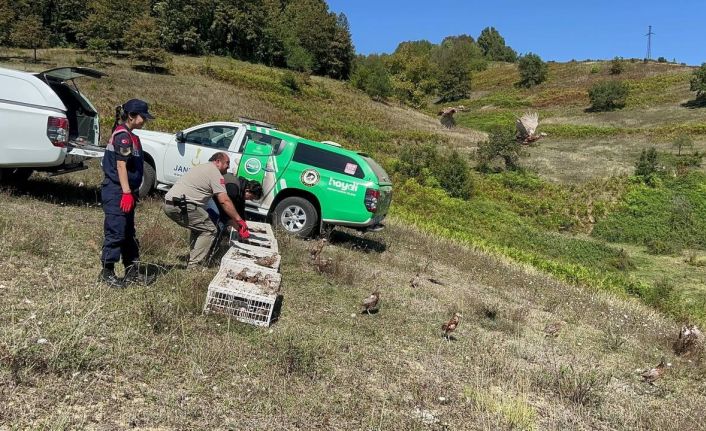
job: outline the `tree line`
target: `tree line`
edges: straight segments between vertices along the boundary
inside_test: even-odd
[[[505,40],[494,27],[486,27],[476,39],[468,35],[448,36],[438,45],[425,40],[400,43],[392,54],[357,56],[355,60],[351,80],[353,85],[369,94],[373,98],[382,100],[393,97],[417,107],[424,105],[429,96],[435,96],[439,102],[458,100],[468,96],[471,86],[473,72],[485,70],[489,61],[513,62],[538,59],[544,74],[542,78],[532,78],[528,83],[532,85],[546,78],[546,66],[534,53],[521,57],[510,47],[506,45]]]
[[[355,52],[346,15],[331,13],[323,0],[88,0],[0,0],[0,44],[25,48],[63,47],[69,46],[97,51],[110,50],[130,50],[147,55],[163,55],[167,52],[197,55],[206,54],[227,55],[248,61],[341,79],[349,78]]]

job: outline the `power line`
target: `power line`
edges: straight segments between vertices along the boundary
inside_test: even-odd
[[[652,27],[650,24],[648,28],[648,33],[645,35],[648,37],[647,52],[646,58],[647,60],[651,60],[651,36],[655,34],[655,33],[652,32]]]

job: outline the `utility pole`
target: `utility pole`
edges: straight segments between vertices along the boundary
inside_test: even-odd
[[[647,50],[647,54],[646,58],[647,60],[651,60],[651,36],[655,34],[655,33],[652,32],[651,26],[650,24],[648,28],[648,32],[646,35],[648,38]]]

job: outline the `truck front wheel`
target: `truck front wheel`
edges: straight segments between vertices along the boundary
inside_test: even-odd
[[[155,169],[151,164],[145,161],[143,164],[143,179],[141,184],[139,188],[139,197],[144,198],[150,194],[155,185],[156,174]]]
[[[310,237],[314,232],[319,220],[319,215],[314,205],[308,200],[304,198],[296,196],[292,196],[284,199],[276,205],[274,212],[274,224],[275,228],[282,228],[288,233],[303,238]]]

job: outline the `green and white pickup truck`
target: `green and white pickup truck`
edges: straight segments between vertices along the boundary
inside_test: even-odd
[[[392,185],[389,177],[382,167],[367,155],[342,148],[338,143],[313,141],[277,130],[272,125],[242,118],[240,122],[213,122],[200,125],[172,134],[142,130],[134,131],[141,139],[145,160],[144,181],[139,193],[144,196],[154,189],[166,191],[193,166],[206,163],[213,153],[222,151],[230,153],[232,172],[237,176],[258,180],[263,184],[264,194],[260,201],[247,203],[247,210],[268,217],[276,227],[280,227],[293,234],[304,237],[317,233],[326,226],[345,226],[365,231],[381,230],[391,201]]]

